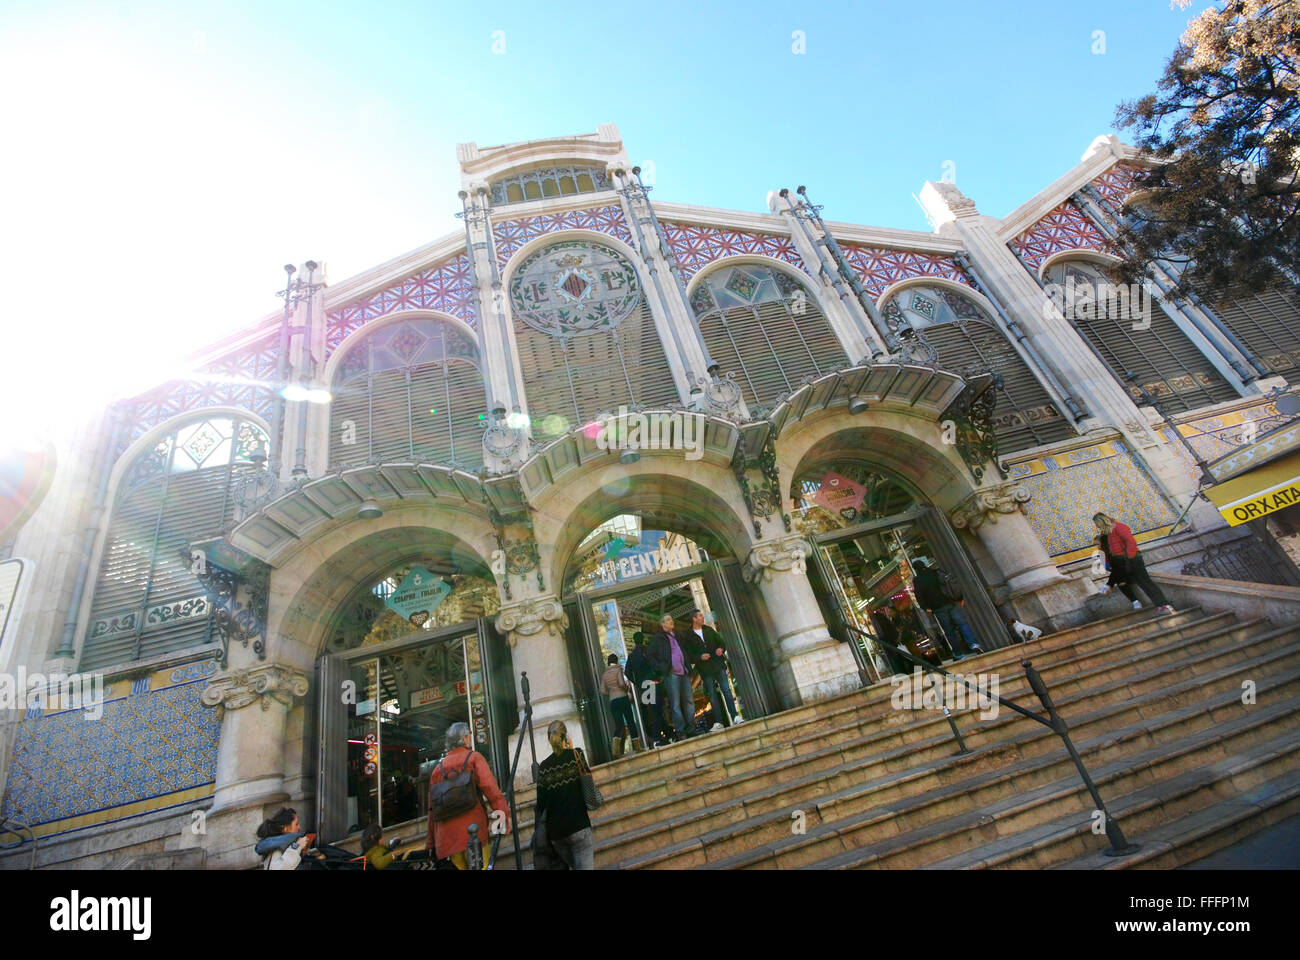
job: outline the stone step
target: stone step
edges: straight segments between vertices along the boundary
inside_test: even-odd
[[[1042,790],[1058,781],[1069,784],[1068,794],[1081,787],[1058,738],[1054,754],[1020,760],[1012,748],[1010,765],[1002,757],[982,768],[991,758],[977,754],[891,780],[855,786],[824,797],[805,811],[808,833],[802,837],[791,836],[792,807],[754,818],[753,822],[713,832],[621,865],[673,867],[696,866],[741,867],[776,863],[779,859],[815,862],[848,844],[843,835],[855,835],[858,841],[901,832],[900,814],[929,833],[925,823],[955,810],[982,817],[994,802],[1016,802],[1028,790]],[[1251,715],[1236,699],[1221,697],[1213,711],[1203,705],[1188,706],[1181,717],[1141,722],[1076,743],[1095,778],[1101,776],[1096,760],[1144,747],[1155,753],[1166,752],[1184,762],[1196,764],[1199,747],[1180,750],[1179,743],[1196,737],[1218,736],[1211,727],[1229,722],[1222,718],[1233,715],[1240,737],[1255,738],[1271,725],[1296,726],[1297,704]],[[1288,680],[1270,685],[1272,696],[1300,697],[1299,669]],[[1133,768],[1133,759],[1120,759],[1119,770]]]
[[[843,751],[859,746],[869,753],[889,752],[907,741],[932,746],[951,743],[946,724],[937,712],[925,711],[930,726],[923,730],[919,728],[902,729],[911,712],[892,711],[832,729],[801,734],[793,740],[782,740],[731,760],[723,760],[709,766],[691,769],[670,781],[660,780],[614,793],[602,784],[608,802],[601,812],[602,819],[627,810],[642,810],[657,799],[686,794],[712,784],[762,776],[793,761],[804,771],[853,761],[856,757]],[[1157,652],[1142,654],[1152,664],[1167,664],[1175,658],[1186,660],[1189,654],[1212,644],[1230,643],[1234,645],[1220,654],[1230,659],[1242,656],[1252,626],[1244,625],[1207,633],[1181,645],[1173,643]],[[1133,673],[1132,661],[1110,669],[1098,668],[1092,672],[1097,682]],[[1264,637],[1254,642],[1275,646],[1288,641],[1300,628],[1287,627],[1275,630],[1271,639]],[[532,802],[519,806],[521,824],[531,823]],[[1065,691],[1054,688],[1054,699],[1063,704],[1071,700]]]
[[[669,825],[679,837],[686,831],[701,832],[721,817],[729,822],[809,796],[823,797],[856,778],[866,780],[885,772],[947,762],[954,746],[940,717],[926,723],[937,734],[919,742],[901,742],[889,739],[894,730],[863,738],[863,749],[855,750],[855,743],[822,751],[822,755],[795,766],[782,759],[771,769],[746,778],[723,766],[713,771],[713,782],[682,793],[676,784],[664,784],[651,803],[602,822],[606,809],[596,815],[598,851],[642,842]],[[1087,735],[1142,719],[1141,707],[1125,692],[1122,703],[1075,719],[1076,736]],[[1060,752],[1059,740],[1042,726],[1008,711],[1021,735],[1013,750],[1025,756],[1046,752]],[[985,754],[979,763],[1008,763],[1006,741],[1013,736],[1009,725],[990,739],[1004,746],[998,761]],[[1203,682],[1193,679],[1182,684],[1188,689],[1203,688]],[[1274,644],[1288,632],[1275,629]],[[1170,691],[1161,691],[1159,699],[1169,702]],[[527,831],[531,826],[521,818],[521,826]],[[1063,710],[1068,711],[1069,703],[1061,700]]]
[[[753,752],[757,748],[789,739],[782,732],[796,729],[806,735],[831,730],[854,718],[888,716],[894,687],[887,681],[811,705],[751,721],[725,731],[600,765],[592,770],[603,793],[610,795],[688,775],[701,768]],[[1036,669],[1049,670],[1057,657],[1067,661],[1081,655],[1082,650],[1120,644],[1196,623],[1229,622],[1230,613],[1206,618],[1197,607],[1159,618],[1149,611],[1135,611],[1098,623],[1109,627],[1090,640],[1074,629],[1029,643],[970,658],[959,665],[962,672],[990,672],[994,665],[1004,665],[1019,672],[1019,661],[1032,650]],[[519,807],[530,807],[535,799],[535,788],[530,785],[515,792]]]
[[[1096,851],[1055,864],[1049,869],[1062,870],[1174,869],[1196,862],[1300,813],[1300,768],[1296,768],[1256,786],[1138,834],[1125,833],[1128,839],[1139,844],[1139,850],[1126,857],[1109,857],[1102,851]]]

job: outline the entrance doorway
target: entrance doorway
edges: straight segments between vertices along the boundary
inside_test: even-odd
[[[611,655],[626,670],[629,655],[641,643],[649,644],[665,615],[673,617],[675,635],[684,636],[691,630],[691,611],[698,609],[704,614],[704,621],[722,636],[726,650],[726,665],[713,698],[707,695],[698,670],[693,678],[694,724],[701,730],[767,715],[774,704],[766,639],[755,611],[739,607],[734,600],[735,585],[741,581],[735,560],[715,560],[689,540],[670,532],[640,529],[639,518],[624,516],[601,526],[617,532],[617,539],[643,549],[605,551],[575,577],[563,602],[569,622],[568,651],[589,758],[595,765],[612,759],[616,729],[608,698],[599,687]],[[638,690],[637,733],[644,744],[651,745],[663,735],[663,695],[662,686]],[[609,542],[607,536],[594,539],[598,548]],[[579,549],[591,549],[591,536]]]
[[[926,590],[918,599],[917,576],[925,567],[948,574],[962,599],[957,603],[977,644],[986,651],[1004,646],[1009,642],[1001,620],[971,562],[945,519],[931,507],[915,506],[905,512],[817,535],[810,572],[830,630],[852,646],[865,683],[877,682],[899,672],[911,672],[908,662],[890,653],[897,646],[937,664],[965,652],[967,639],[959,629],[955,637],[926,606]]]

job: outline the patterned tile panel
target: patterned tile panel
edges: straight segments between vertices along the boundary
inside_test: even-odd
[[[1108,245],[1106,239],[1092,222],[1070,201],[1066,201],[1010,243],[1029,269],[1037,270],[1046,259],[1059,252],[1081,249],[1108,252]]]
[[[242,374],[227,375],[218,372],[213,380],[174,380],[125,402],[128,413],[126,429],[122,431],[114,456],[119,457],[130,444],[154,427],[180,414],[216,406],[237,407],[258,415],[269,422],[273,413],[274,393],[265,381],[244,378]]]
[[[408,277],[365,299],[342,307],[329,314],[326,321],[326,354],[331,354],[346,337],[367,322],[385,314],[406,310],[436,310],[459,318],[474,328],[477,324],[477,294],[472,282],[469,258],[463,253],[446,261]]]
[[[774,235],[663,221],[663,227],[673,254],[685,279],[689,279],[712,262],[726,257],[743,254],[768,256],[785,262],[808,274],[808,270],[788,236]]]
[[[495,222],[492,227],[499,266],[503,268],[517,250],[532,239],[551,233],[572,229],[583,229],[601,232],[632,245],[632,235],[620,205],[614,204],[598,208],[573,210]]]
[[[891,285],[899,281],[924,276],[941,277],[971,286],[969,279],[953,260],[946,257],[922,253],[869,247],[842,242],[840,246],[846,258],[857,273],[860,281],[867,292],[876,297]]]
[[[1129,525],[1136,534],[1152,531],[1172,523],[1177,518],[1151,481],[1137,464],[1121,442],[1115,441],[1013,465],[1011,472],[1012,478],[1021,480],[1033,496],[1023,508],[1029,522],[1057,563],[1075,559],[1071,554],[1090,551],[1096,532],[1091,517],[1099,511],[1113,515]]]
[[[100,718],[85,709],[39,710],[18,723],[6,789],[0,813],[36,827],[38,835],[47,836],[144,813],[208,795],[214,782],[220,726],[216,711],[203,707],[199,697],[208,677],[217,671],[215,662],[203,661],[156,672],[143,690],[122,679],[107,686]]]
[[[1091,182],[1091,187],[1111,206],[1118,209],[1133,190],[1136,179],[1143,171],[1141,167],[1130,164],[1117,164]]]

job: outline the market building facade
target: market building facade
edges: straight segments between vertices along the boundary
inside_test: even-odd
[[[1289,499],[1236,522],[1196,493],[1202,482],[1240,476],[1219,463],[1241,452],[1276,461],[1296,410],[1286,388],[1300,377],[1300,318],[1287,296],[1169,301],[1172,273],[1127,292],[1108,286],[1111,241],[1140,159],[1112,136],[1097,139],[1077,166],[1002,220],[984,215],[952,182],[927,182],[920,196],[935,229],[929,233],[826,222],[801,189],[772,191],[761,214],[653,201],[612,124],[590,135],[459,150],[463,230],[338,284],[315,262],[287,269],[283,309],[203,352],[187,375],[103,411],[60,458],[51,492],[7,549],[28,579],[20,622],[2,636],[0,671],[102,677],[100,716],[60,698],[57,681],[8,712],[0,752],[1,815],[32,827],[43,864],[251,866],[255,825],[286,803],[329,839],[420,818],[425,776],[449,724],[463,719],[503,781],[518,743],[525,674],[535,731],[560,718],[596,762],[610,758],[612,729],[597,686],[607,656],[627,657],[633,636],[698,607],[731,642],[731,685],[746,719],[875,683],[893,672],[877,638],[880,612],[912,607],[912,573],[922,561],[952,574],[985,648],[1007,645],[1008,616],[1051,630],[1084,621],[1096,585],[1094,511],[1129,523],[1156,569],[1294,585]],[[1266,495],[1239,482],[1229,506]],[[1272,494],[1296,478],[1262,475]]]

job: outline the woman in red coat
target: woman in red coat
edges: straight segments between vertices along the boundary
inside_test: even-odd
[[[1140,588],[1160,613],[1174,613],[1173,608],[1168,603],[1159,586],[1152,581],[1146,569],[1144,560],[1130,528],[1114,518],[1100,512],[1094,515],[1094,522],[1101,535],[1106,539],[1105,551],[1111,559],[1113,574],[1118,573],[1116,581],[1124,580],[1132,586]],[[1133,598],[1134,609],[1140,609],[1141,603]],[[1118,562],[1120,569],[1114,570]]]
[[[492,810],[501,812],[506,832],[510,829],[508,807],[505,797],[495,780],[484,757],[472,749],[472,733],[467,723],[460,722],[450,725],[445,735],[446,755],[431,775],[430,788],[445,776],[455,777],[467,766],[472,770],[474,784],[481,799],[485,797]],[[490,843],[488,818],[481,802],[470,809],[447,820],[435,820],[431,809],[428,818],[428,835],[426,849],[433,851],[438,859],[450,859],[460,870],[468,869],[467,854],[470,824],[478,824],[478,836],[486,848]]]

